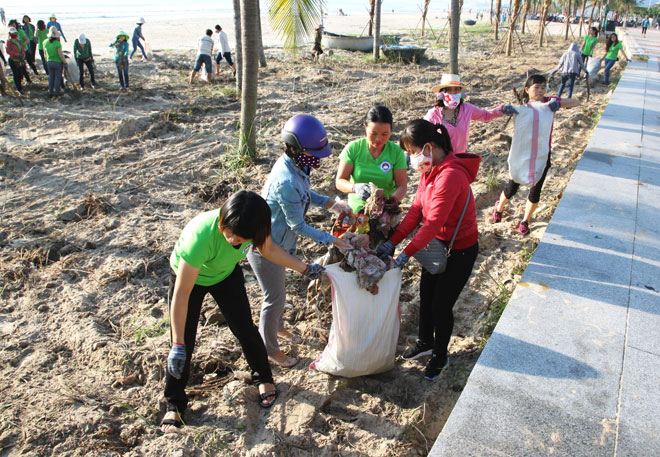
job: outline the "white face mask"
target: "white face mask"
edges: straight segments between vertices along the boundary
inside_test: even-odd
[[[449,94],[443,93],[443,101],[445,106],[450,109],[456,109],[460,102],[461,98],[461,93],[455,94]]]
[[[429,171],[432,167],[432,155],[425,155],[424,153],[426,146],[425,144],[420,154],[412,155],[410,157],[410,164],[413,169],[418,171],[421,173],[425,173]]]

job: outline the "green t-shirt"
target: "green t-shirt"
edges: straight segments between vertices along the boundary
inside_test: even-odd
[[[43,45],[43,41],[47,39],[47,37],[48,31],[46,30],[40,31],[42,30],[37,29],[36,33],[38,38],[38,49],[42,50],[44,49]]]
[[[170,258],[170,265],[176,273],[181,259],[193,267],[201,269],[195,283],[202,286],[212,286],[222,281],[230,275],[239,261],[245,258],[252,243],[251,239],[236,248],[229,244],[219,228],[220,210],[216,209],[198,215],[187,224],[176,244]]]
[[[407,169],[404,151],[395,143],[388,141],[378,158],[374,159],[369,151],[366,137],[351,142],[344,148],[339,158],[343,161],[354,166],[351,176],[351,183],[365,183],[372,182],[384,191],[387,198],[396,190],[393,170]],[[347,201],[354,212],[361,210],[365,203],[354,193],[350,193]]]
[[[623,47],[622,43],[621,42],[617,42],[616,44],[611,46],[609,50],[606,54],[606,59],[612,60],[616,60],[618,55],[619,50]]]
[[[581,52],[583,55],[590,56],[592,55],[592,51],[595,44],[598,43],[598,37],[593,37],[589,35],[584,37],[584,44],[583,48]]]
[[[50,39],[46,39],[43,43],[46,53],[47,61],[62,62],[57,50],[62,48],[60,40],[55,40],[51,41]]]

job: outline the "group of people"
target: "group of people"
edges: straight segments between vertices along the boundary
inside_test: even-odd
[[[15,87],[19,94],[24,95],[23,82],[32,83],[29,70],[35,75],[40,74],[35,62],[37,51],[40,56],[44,72],[48,77],[48,95],[52,98],[61,94],[61,90],[65,87],[63,75],[69,58],[63,50],[61,40],[68,41],[55,14],[51,14],[47,23],[40,19],[34,26],[29,15],[24,15],[20,25],[16,19],[9,20],[8,38],[6,44],[7,62],[11,68]],[[91,40],[82,32],[74,41],[72,53],[79,71],[78,83],[81,89],[85,90],[85,69],[87,69],[92,89],[96,87],[95,68]],[[128,71],[129,49],[128,45],[129,35],[122,31],[110,45],[116,49],[114,58],[121,88],[127,90],[129,86]],[[145,22],[144,18],[139,18],[132,36],[133,51],[130,55],[131,59],[137,50],[141,50],[143,58],[147,60],[147,54],[140,40],[144,41],[142,26]],[[5,57],[0,50],[0,56],[4,62]]]
[[[215,73],[216,77],[220,75],[221,62],[224,59],[232,70],[235,77],[236,72],[236,68],[231,55],[231,49],[227,35],[220,25],[215,25],[215,32],[210,29],[206,30],[205,35],[200,38],[198,42],[198,52],[189,81],[191,85],[203,66],[206,73],[207,83],[211,83],[213,72],[213,63],[214,49],[218,50],[215,53]],[[218,47],[215,48],[215,41],[213,38],[214,33],[216,34]]]
[[[295,257],[298,236],[308,237],[323,246],[337,246],[340,250],[352,247],[347,240],[309,226],[304,217],[312,205],[342,214],[362,212],[374,186],[383,190],[388,202],[399,204],[407,194],[408,166],[419,173],[419,182],[411,207],[401,222],[376,249],[376,254],[398,268],[403,268],[410,258],[436,238],[447,243],[453,238],[453,246],[444,272],[434,274],[421,268],[418,340],[401,355],[406,361],[430,356],[423,374],[428,381],[437,379],[448,362],[448,347],[453,327],[453,307],[470,276],[478,253],[478,227],[475,201],[470,186],[477,176],[481,157],[467,152],[471,120],[486,122],[504,115],[516,115],[519,111],[512,105],[502,105],[490,110],[484,110],[463,100],[464,87],[458,75],[445,74],[432,90],[436,93],[436,103],[423,118],[410,121],[401,132],[398,144],[391,141],[393,117],[387,106],[375,105],[364,118],[365,137],[347,143],[340,155],[335,180],[336,189],[347,196],[346,201],[320,194],[311,189],[310,174],[332,153],[325,128],[315,116],[300,114],[288,120],[282,129],[283,153],[272,168],[260,195],[244,190],[232,195],[220,209],[202,213],[186,224],[169,259],[172,271],[170,315],[171,329],[171,348],[168,356],[165,392],[167,411],[161,423],[162,432],[171,432],[181,427],[188,400],[185,389],[189,374],[202,302],[207,292],[213,296],[242,348],[252,372],[252,381],[258,385],[260,407],[271,408],[278,396],[270,364],[283,368],[293,367],[300,361],[282,351],[279,341],[301,344],[302,338],[285,328],[282,316],[286,299],[285,269],[289,268],[314,279],[324,273],[324,267],[315,263],[307,264]],[[525,101],[547,103],[552,111],[579,105],[578,100],[545,97],[546,77],[532,74],[524,87]],[[239,261],[246,257],[264,294],[258,328],[253,324]],[[542,179],[531,188],[523,219],[518,225],[519,234],[526,236],[550,163],[548,158]],[[519,184],[511,180],[494,206],[491,223],[500,223],[507,203],[519,189]],[[396,247],[414,234],[395,258]]]

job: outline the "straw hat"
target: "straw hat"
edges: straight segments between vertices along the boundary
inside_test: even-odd
[[[122,31],[120,31],[118,35],[116,37],[117,41],[121,36],[124,36],[126,40],[130,39],[130,37],[126,32]]]
[[[56,13],[54,13],[50,15],[49,19],[54,20],[56,21],[57,19],[56,15],[54,14]]]
[[[443,74],[441,78],[440,84],[432,87],[431,90],[434,92],[440,92],[444,89],[448,87],[456,87],[463,88],[459,75],[455,74]]]
[[[143,17],[141,17],[137,22],[137,24],[141,24],[140,25],[145,23],[145,21]]]
[[[47,38],[60,38],[60,33],[56,27],[55,26],[51,26],[48,31]]]

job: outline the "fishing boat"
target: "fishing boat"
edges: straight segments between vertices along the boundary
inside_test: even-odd
[[[373,50],[373,44],[374,38],[371,36],[356,36],[342,35],[324,31],[322,41],[323,46],[330,49],[339,49],[353,51],[369,52]]]
[[[386,57],[391,60],[400,61],[407,63],[419,63],[422,59],[427,48],[411,45],[407,45],[401,46],[397,45],[393,46],[388,46],[382,45],[381,49]]]

